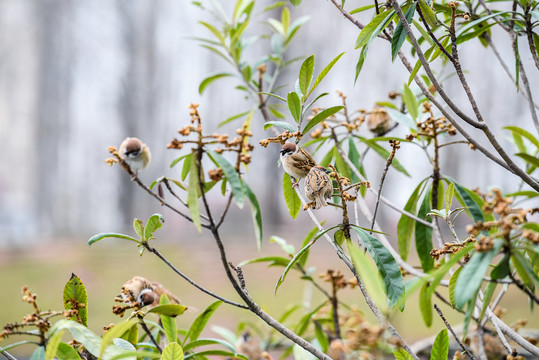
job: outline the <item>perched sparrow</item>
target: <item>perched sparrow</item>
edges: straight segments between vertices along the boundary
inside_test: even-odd
[[[132,300],[140,303],[142,307],[147,306],[152,308],[158,305],[162,294],[166,294],[168,297],[171,303],[181,304],[178,298],[160,284],[156,282],[151,282],[145,278],[136,275],[122,286],[122,292],[121,296],[126,303],[130,303]]]
[[[282,150],[280,152],[280,158],[284,168],[285,172],[294,177],[298,181],[292,186],[294,187],[298,185],[300,179],[306,177],[312,167],[316,166],[316,162],[308,152],[300,147],[293,143],[286,143],[282,146]]]
[[[312,206],[315,210],[328,205],[325,199],[331,197],[333,193],[333,186],[332,181],[329,176],[330,171],[321,166],[315,166],[308,173],[305,180],[305,195],[310,202],[306,207]]]
[[[391,129],[392,122],[390,117],[387,112],[387,110],[383,108],[378,105],[377,104],[367,117],[367,124],[369,131],[373,132],[377,136],[381,136],[386,133]]]
[[[260,346],[258,340],[252,336],[251,336],[250,332],[246,331],[240,336],[235,345],[237,352],[245,356],[250,360],[261,360],[267,358],[263,356],[263,351]]]
[[[130,169],[134,172],[133,179],[137,177],[138,174],[138,170],[146,168],[149,164],[151,160],[151,154],[148,146],[139,139],[134,137],[127,137],[121,144],[119,150],[119,157],[123,160],[129,165]]]

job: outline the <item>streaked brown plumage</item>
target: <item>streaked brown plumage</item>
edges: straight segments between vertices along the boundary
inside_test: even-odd
[[[280,158],[284,168],[285,172],[297,179],[298,183],[300,179],[306,177],[312,167],[316,166],[316,162],[308,152],[302,148],[293,143],[285,143],[282,148],[280,152]]]
[[[145,278],[140,276],[135,276],[124,284],[122,287],[122,296],[127,302],[131,299],[140,303],[143,307],[148,306],[151,308],[159,305],[160,298],[162,294],[166,294],[168,297],[171,303],[180,304],[178,298],[167,289],[157,282],[152,282]]]
[[[305,195],[311,202],[312,209],[319,209],[328,205],[325,199],[331,197],[333,193],[333,186],[331,178],[329,176],[329,170],[320,166],[315,166],[310,170],[305,179]]]
[[[127,137],[121,144],[118,153],[120,157],[128,164],[130,168],[134,173],[133,179],[138,175],[138,170],[142,170],[146,168],[149,164],[151,160],[151,154],[148,146],[139,139],[135,137]]]

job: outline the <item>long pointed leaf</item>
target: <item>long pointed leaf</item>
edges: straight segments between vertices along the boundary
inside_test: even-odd
[[[397,303],[404,293],[404,282],[400,268],[394,258],[384,245],[377,239],[365,231],[353,226],[353,229],[357,232],[377,266],[380,273],[384,281],[389,302],[389,306],[393,306]]]
[[[310,94],[314,91],[319,84],[325,77],[329,72],[335,64],[344,54],[344,52],[342,52],[333,59],[319,74],[315,80],[306,97],[307,98],[308,98]]]
[[[313,73],[315,61],[314,55],[310,55],[312,56],[307,57],[303,63],[300,70],[299,77],[299,85],[302,95],[303,93],[302,99],[304,102],[307,96],[307,92],[312,80]]]
[[[228,160],[221,155],[212,150],[207,150],[208,155],[215,161],[222,170],[228,181],[231,187],[233,198],[238,207],[242,208],[244,204],[244,195],[242,182],[236,169],[232,166]]]
[[[253,224],[254,225],[255,237],[257,241],[257,247],[259,251],[262,246],[263,233],[262,228],[262,217],[260,205],[257,198],[255,194],[249,186],[244,182],[243,184],[245,193],[251,204],[251,209]]]
[[[407,34],[402,23],[401,24],[400,20],[395,29],[394,35],[393,35],[391,43],[391,47],[392,61],[395,59],[406,38]],[[416,2],[413,2],[411,6],[409,6],[404,15],[407,22],[411,23],[415,10],[416,6]]]
[[[344,109],[344,106],[334,106],[329,108],[325,109],[314,116],[304,128],[302,131],[303,134],[307,133],[308,131],[321,122],[331,116],[343,109]]]
[[[199,186],[200,182],[200,178],[196,160],[193,155],[192,160],[190,164],[189,179],[189,187],[187,199],[187,203],[193,223],[200,234],[202,231],[201,225],[200,208],[199,201],[198,201],[200,190]]]

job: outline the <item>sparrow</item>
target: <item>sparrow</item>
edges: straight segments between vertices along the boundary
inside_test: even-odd
[[[167,289],[157,282],[153,282],[141,276],[135,276],[124,284],[122,287],[122,292],[121,297],[124,301],[124,302],[129,304],[134,301],[140,303],[141,307],[147,306],[152,308],[158,305],[162,294],[166,294],[168,297],[171,303],[180,304],[178,298]]]
[[[368,128],[375,136],[381,136],[388,132],[391,128],[392,122],[387,110],[383,108],[378,105],[377,104],[369,114],[366,119]]]
[[[128,164],[130,168],[134,173],[132,179],[136,178],[138,175],[138,170],[145,169],[149,164],[151,160],[151,155],[149,147],[145,144],[139,139],[135,137],[126,137],[121,144],[119,150],[119,154],[120,158]]]
[[[266,359],[265,355],[257,339],[252,336],[248,330],[239,337],[235,345],[236,351],[241,354],[245,356],[250,360],[259,360]]]
[[[305,179],[305,195],[311,202],[306,205],[306,209],[311,205],[315,210],[328,205],[325,199],[327,198],[331,198],[333,193],[333,184],[331,179],[329,176],[330,171],[322,166],[315,166],[310,170]]]
[[[299,180],[306,177],[312,167],[316,166],[316,163],[312,156],[305,150],[297,145],[293,143],[286,143],[282,146],[282,150],[280,152],[280,158],[284,168],[285,172],[292,176],[297,180],[293,187],[295,187],[299,184]]]

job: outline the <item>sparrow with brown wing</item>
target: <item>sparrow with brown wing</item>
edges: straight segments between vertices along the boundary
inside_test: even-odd
[[[282,150],[280,152],[280,158],[284,168],[285,172],[292,176],[297,180],[293,187],[295,187],[299,184],[299,180],[306,177],[312,167],[316,166],[316,163],[312,156],[305,150],[297,145],[293,143],[286,143],[282,146]]]
[[[162,294],[166,294],[172,304],[180,304],[178,298],[167,289],[157,282],[152,282],[145,278],[140,276],[135,276],[124,284],[122,287],[122,292],[121,296],[125,303],[129,303],[135,301],[139,303],[141,307],[147,306],[152,308],[158,305]]]
[[[151,160],[151,154],[148,146],[139,139],[135,137],[127,137],[121,144],[118,152],[121,159],[126,162],[134,173],[131,179],[135,179],[138,175],[138,170],[142,170],[146,168],[149,164]]]
[[[325,199],[327,198],[331,198],[333,193],[333,186],[331,178],[329,176],[330,171],[322,166],[315,166],[310,170],[305,179],[305,196],[311,202],[305,205],[305,210],[311,207],[316,210],[328,205]]]

